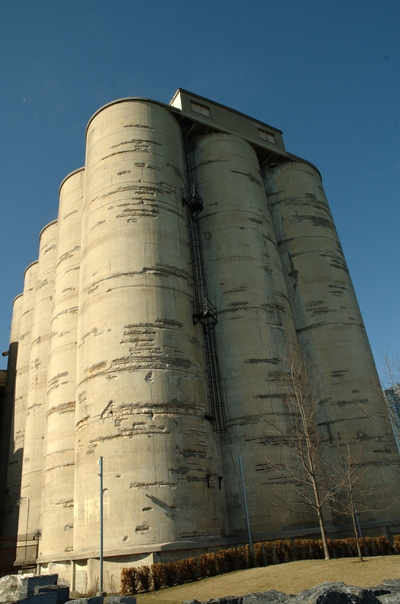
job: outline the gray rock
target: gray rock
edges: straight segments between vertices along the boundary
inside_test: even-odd
[[[41,594],[31,595],[27,598],[19,599],[17,604],[57,604],[57,596],[55,592],[49,592]]]
[[[31,577],[24,577],[21,581],[21,587],[19,593],[20,599],[24,599],[34,595],[36,587],[41,586],[56,585],[58,580],[58,574],[53,574],[51,575],[38,575]]]
[[[242,604],[243,597],[227,596],[226,597],[218,598],[214,600],[209,600],[210,604]]]
[[[263,592],[251,593],[243,597],[243,604],[286,604],[293,601],[294,596],[290,594],[285,593],[274,590],[270,590],[267,592]]]
[[[184,604],[243,604],[243,597],[229,596],[224,596],[226,597],[212,599],[208,600],[207,601],[203,603],[199,603],[196,599],[189,600],[184,602]]]
[[[310,589],[303,591],[296,595],[294,599],[290,601],[293,604],[381,604],[371,589],[364,589],[354,586],[349,586],[340,582],[331,583],[326,582]]]
[[[118,596],[112,595],[114,596],[107,596],[105,600],[106,604],[136,604],[136,598],[133,596]]]
[[[48,585],[44,586],[35,586],[35,594],[38,594],[50,592],[54,592],[56,595],[56,600],[57,604],[64,604],[69,601],[70,597],[69,591],[69,587],[65,586],[53,585]]]
[[[201,603],[194,599],[186,601],[182,604],[286,604],[293,601],[294,596],[274,590],[271,590],[267,592],[262,592],[252,593],[239,597],[229,596],[222,598],[211,599]]]
[[[400,604],[400,579],[395,580],[391,580],[387,579],[389,580],[384,580],[382,584],[375,587],[371,588],[378,600],[383,604]]]
[[[92,597],[82,598],[74,600],[70,600],[67,604],[103,604],[104,599],[103,596],[94,596]]]
[[[251,593],[241,597],[229,597],[213,599],[201,603],[196,600],[189,600],[183,604],[400,604],[400,579],[398,580],[386,580],[380,585],[374,588],[365,589],[354,586],[350,586],[340,582],[331,583],[327,582],[318,585],[310,589],[303,591],[296,595],[287,594],[273,590],[266,592]]]

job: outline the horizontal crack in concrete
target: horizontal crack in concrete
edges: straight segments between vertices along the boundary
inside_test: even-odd
[[[159,488],[157,487],[165,488],[169,488],[176,489],[177,487],[177,483],[173,482],[161,481],[156,481],[154,482],[133,482],[131,483],[129,488],[133,489],[140,488]]]
[[[47,417],[54,413],[66,413],[75,411],[75,401],[72,401],[68,402],[62,403],[56,406],[51,407],[46,413]]]

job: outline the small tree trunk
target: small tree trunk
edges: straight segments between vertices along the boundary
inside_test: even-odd
[[[355,509],[353,494],[353,487],[351,475],[349,468],[349,464],[345,463],[346,475],[347,479],[348,487],[350,498],[350,504],[351,514],[353,525],[353,529],[355,537],[359,561],[363,563],[363,559],[360,546],[359,539],[359,535],[357,525]],[[350,461],[350,448],[348,443],[347,445],[347,457]]]
[[[318,506],[317,511],[320,528],[322,541],[323,545],[324,553],[325,560],[330,560],[330,556],[326,534],[324,523],[322,516],[321,510]]]
[[[359,561],[363,563],[363,558],[360,545],[358,530],[356,520],[354,509],[354,505],[353,507],[352,516],[353,525],[353,529],[355,537],[358,555]]]
[[[324,554],[325,560],[330,560],[330,557],[324,522],[322,514],[322,507],[320,501],[318,489],[314,476],[312,476],[312,481],[316,506],[317,514],[320,527],[322,543],[323,543]]]

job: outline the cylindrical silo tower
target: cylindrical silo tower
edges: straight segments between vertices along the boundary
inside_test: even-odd
[[[85,167],[68,175],[60,186],[59,217],[41,231],[39,260],[26,269],[23,295],[15,299],[10,347],[4,430],[9,432],[10,451],[7,471],[3,536],[16,535],[24,544],[15,563],[37,563],[41,573],[57,572],[81,593],[97,587],[101,498],[103,502],[105,589],[116,588],[121,567],[169,560],[247,541],[238,456],[242,459],[252,540],[315,536],[317,522],[296,488],[290,450],[284,449],[297,415],[288,411],[287,400],[293,392],[287,377],[293,355],[304,359],[317,386],[317,421],[322,440],[318,462],[329,460],[333,472],[339,465],[341,448],[348,450],[373,494],[369,513],[360,516],[363,534],[394,533],[400,515],[399,502],[386,488],[396,484],[399,461],[384,404],[375,391],[377,376],[357,301],[318,171],[312,165],[286,152],[280,130],[180,88],[168,106],[148,99],[123,98],[98,109],[87,126]],[[330,536],[349,530],[347,514],[325,504],[323,514]],[[29,543],[36,531],[41,531],[37,561]],[[103,490],[100,495],[99,458],[103,459]],[[12,427],[9,413],[16,398]],[[384,494],[392,505],[382,509]]]
[[[13,431],[11,437],[13,448],[9,462],[7,478],[7,492],[4,524],[5,534],[17,535],[18,525],[18,519],[24,506],[27,512],[27,500],[20,500],[21,478],[22,471],[25,428],[27,392],[29,383],[29,366],[33,316],[33,311],[35,306],[38,262],[36,261],[27,267],[25,271],[18,348],[13,425]]]
[[[292,529],[298,525],[300,517],[283,508],[270,505],[275,502],[273,491],[284,500],[293,500],[296,496],[292,484],[272,483],[268,476],[266,457],[281,455],[276,447],[268,447],[262,444],[267,430],[266,418],[279,418],[283,413],[277,377],[283,370],[289,347],[295,344],[296,338],[287,291],[256,154],[253,148],[244,140],[228,134],[216,133],[195,138],[193,142],[193,156],[200,196],[203,200],[204,208],[199,217],[206,277],[209,296],[218,313],[218,323],[215,329],[221,373],[226,391],[227,432],[220,435],[230,528],[231,535],[246,531],[239,479],[238,453],[242,454],[244,475],[248,489],[249,516],[254,536],[282,529]]]
[[[138,551],[147,552],[159,544],[185,544],[219,535],[223,525],[217,476],[216,446],[210,425],[204,418],[206,406],[206,387],[201,327],[192,325],[193,291],[186,214],[182,206],[181,191],[184,184],[184,164],[179,124],[167,109],[151,101],[127,99],[108,105],[95,114],[88,125],[87,140],[85,199],[82,224],[82,250],[78,334],[74,552],[87,557],[98,550],[99,504],[97,473],[99,456],[104,458],[104,553]]]
[[[396,481],[394,467],[399,459],[392,442],[389,426],[377,421],[377,417],[387,415],[383,402],[376,393],[378,381],[374,362],[347,266],[318,171],[309,163],[295,160],[280,163],[276,166],[264,168],[264,180],[292,308],[298,340],[303,353],[318,377],[321,402],[318,420],[322,431],[333,446],[349,442],[354,450],[354,457],[362,466],[375,468],[368,478],[376,484],[376,501],[372,502],[368,520],[372,522],[382,509],[381,492]],[[398,517],[399,508],[394,504],[387,513],[387,519]]]
[[[1,449],[0,464],[0,485],[1,489],[0,526],[2,530],[1,535],[11,535],[16,534],[15,512],[13,513],[19,492],[17,486],[20,482],[21,470],[21,455],[16,446],[16,437],[14,433],[15,389],[18,351],[23,300],[23,293],[13,300],[13,306],[7,364],[7,372],[2,412],[0,445]],[[13,559],[9,562],[13,564]]]
[[[18,534],[24,539],[27,535],[31,538],[36,531],[42,529],[41,514],[41,504],[43,461],[43,447],[46,401],[48,352],[51,327],[51,316],[56,240],[57,232],[57,221],[52,221],[41,231],[40,238],[35,304],[33,312],[29,368],[29,382],[27,390],[24,450],[21,489],[21,499]]]
[[[76,392],[77,328],[79,296],[79,278],[81,239],[81,228],[85,169],[80,169],[67,176],[60,186],[60,198],[58,220],[58,228],[50,338],[48,362],[48,377],[43,466],[42,521],[42,536],[40,541],[39,562],[67,558],[73,548],[73,514],[75,442],[75,396]]]

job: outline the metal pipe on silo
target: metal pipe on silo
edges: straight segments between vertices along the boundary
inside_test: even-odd
[[[90,121],[87,130],[85,201],[82,224],[82,252],[78,332],[74,552],[86,557],[98,553],[98,491],[92,479],[97,455],[106,458],[104,505],[104,557],[111,550],[128,553],[135,548],[181,542],[220,535],[223,521],[217,484],[216,445],[211,426],[204,417],[206,409],[206,386],[201,326],[193,326],[192,313],[193,290],[185,210],[182,206],[181,191],[184,185],[184,166],[180,126],[167,109],[151,101],[124,99],[100,109]]]
[[[77,351],[76,347],[79,293],[79,272],[81,257],[81,228],[85,173],[83,168],[70,173],[60,184],[57,245],[56,251],[51,322],[51,331],[48,355],[47,392],[43,465],[42,522],[42,533],[38,561],[42,563],[62,558],[73,549],[74,464],[75,460],[75,407]]]
[[[52,221],[42,231],[39,238],[40,243],[36,289],[36,296],[32,324],[29,370],[29,382],[27,390],[24,451],[21,488],[21,497],[29,497],[30,503],[30,510],[28,532],[31,533],[42,528],[41,521],[41,501],[43,478],[43,447],[47,382],[47,373],[49,342],[51,327],[51,316],[57,229],[57,221]],[[23,535],[25,530],[20,517],[18,534]]]
[[[388,428],[376,418],[387,415],[383,399],[376,394],[379,382],[365,329],[347,266],[318,171],[312,164],[296,159],[263,168],[263,176],[285,276],[299,343],[305,359],[309,362],[318,379],[321,402],[318,419],[321,430],[333,445],[350,444],[353,456],[358,459],[362,457],[364,465],[374,467],[371,478],[375,483],[376,501],[370,505],[378,510],[379,494],[395,483],[395,468],[398,463],[398,456]],[[387,522],[400,514],[399,504],[395,504],[387,514]],[[380,516],[377,510],[368,514],[369,520]]]
[[[100,539],[99,556],[99,595],[103,595],[103,563],[104,541],[104,501],[103,478],[103,457],[100,457],[98,462],[99,464],[99,504],[100,508],[99,525],[99,535]]]
[[[241,488],[246,521],[248,537],[248,541],[250,549],[253,555],[254,555],[253,543],[252,542],[251,526],[250,521],[247,501],[245,481],[244,477],[242,461],[241,455],[242,454],[238,453],[238,459],[239,469],[241,484]]]
[[[25,271],[21,315],[19,330],[18,351],[16,369],[15,398],[13,420],[13,427],[11,437],[11,445],[8,461],[7,482],[7,491],[5,499],[4,535],[17,535],[19,510],[16,504],[20,496],[24,441],[25,437],[25,425],[27,392],[29,381],[29,365],[33,316],[33,310],[35,306],[38,262],[36,261],[27,267]]]
[[[193,162],[196,168],[200,196],[203,200],[204,208],[199,217],[204,263],[210,300],[215,304],[218,314],[218,323],[215,330],[221,373],[226,389],[227,434],[220,434],[230,533],[246,533],[240,494],[240,481],[235,468],[235,460],[240,449],[249,490],[249,513],[254,534],[265,535],[275,526],[285,527],[289,530],[299,524],[300,519],[287,510],[279,508],[279,515],[269,504],[274,501],[273,490],[283,499],[296,499],[292,484],[272,484],[267,480],[268,466],[264,462],[266,456],[279,456],[278,447],[269,446],[265,438],[266,426],[262,416],[271,414],[278,419],[283,413],[277,376],[284,370],[287,347],[297,341],[287,292],[256,153],[246,141],[232,135],[215,133],[197,137],[192,140]],[[261,500],[264,513],[260,513]]]

